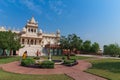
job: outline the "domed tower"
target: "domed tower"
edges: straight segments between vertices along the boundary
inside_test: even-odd
[[[57,39],[56,43],[59,43],[60,41],[60,32],[59,28],[56,32],[56,41]]]
[[[26,27],[27,34],[28,33],[37,33],[38,29],[38,24],[35,20],[33,16],[29,21],[28,19],[28,21],[25,27]]]
[[[60,32],[59,28],[56,32],[56,36],[59,37],[60,37]]]

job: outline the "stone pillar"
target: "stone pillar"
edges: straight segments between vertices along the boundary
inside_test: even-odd
[[[20,38],[20,44],[22,44],[22,38]]]
[[[27,45],[27,39],[25,39],[25,45]]]
[[[31,39],[29,39],[29,47],[31,44]]]
[[[33,39],[33,45],[35,45],[35,39]],[[34,31],[33,30],[33,32],[34,32]]]

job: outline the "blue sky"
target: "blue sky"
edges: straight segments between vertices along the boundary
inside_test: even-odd
[[[19,29],[19,30],[23,28],[28,20],[33,16],[35,17],[39,24],[39,28],[40,28],[45,32],[54,32],[58,29],[60,29],[61,33],[61,35],[65,35],[74,33],[81,37],[81,39],[86,40],[90,40],[93,42],[97,42],[99,43],[101,47],[105,44],[116,43],[120,44],[120,0],[0,0],[0,26],[6,26],[6,28],[13,29]]]

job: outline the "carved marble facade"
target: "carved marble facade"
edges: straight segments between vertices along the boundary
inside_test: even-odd
[[[60,31],[58,30],[54,33],[45,33],[41,30],[43,29],[39,29],[38,31],[38,24],[35,20],[33,16],[30,20],[28,20],[25,26],[22,31],[17,31],[13,30],[15,31],[11,30],[11,31],[17,33],[20,38],[20,42],[22,46],[24,46],[23,48],[19,49],[19,56],[22,56],[25,51],[27,51],[29,57],[30,56],[36,56],[36,52],[38,51],[42,54],[40,55],[46,55],[48,54],[46,50],[45,49],[45,45],[50,44],[59,44],[60,36]],[[0,31],[9,31],[4,28],[5,27],[0,27]]]
[[[41,29],[39,31],[38,28],[38,24],[35,20],[33,16],[31,19],[32,20],[29,20],[23,29],[20,35],[20,42],[24,47],[19,50],[19,55],[21,56],[25,50],[26,51],[27,51],[29,56],[34,56],[37,51],[39,50],[41,53],[41,55],[46,55],[45,50],[44,52],[45,45],[50,44],[58,44],[60,39],[60,31],[58,30],[57,29],[56,33],[49,34],[45,33],[43,33]]]

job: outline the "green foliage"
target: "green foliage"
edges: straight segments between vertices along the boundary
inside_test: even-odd
[[[64,60],[64,64],[67,64],[65,65],[71,64],[75,62],[75,60],[70,60],[72,59],[68,60]]]
[[[34,64],[35,63],[34,59],[30,58],[26,58],[28,59],[24,59],[21,61],[21,65],[24,66],[30,66]]]
[[[109,45],[104,45],[104,54],[113,56],[120,55],[120,48],[118,44],[111,44]]]
[[[5,49],[12,50],[19,50],[17,49],[21,48],[21,44],[20,46],[18,35],[15,33],[10,32],[12,31],[2,32],[0,30],[0,48],[3,49],[3,55],[5,53]]]
[[[94,42],[91,47],[91,52],[97,53],[99,50],[99,44],[95,42]]]
[[[38,60],[41,58],[37,56],[38,57],[34,57],[33,59]]]
[[[64,63],[63,64],[67,66],[72,66],[77,64],[77,63],[76,59],[70,59],[68,60],[64,60]]]
[[[54,68],[54,62],[52,61],[43,61],[40,65],[41,68]]]
[[[84,42],[83,41],[82,50],[86,52],[90,52],[91,48],[91,41],[87,40]]]
[[[63,36],[61,37],[60,41],[62,49],[68,49],[73,50],[74,48],[78,50],[80,50],[82,44],[82,40],[79,38],[81,37],[79,37],[75,34],[69,34],[67,37]]]
[[[71,51],[67,54],[71,55],[69,53],[72,51],[77,50],[75,51],[79,50],[78,51],[80,50],[84,52],[88,52],[86,53],[91,52],[97,53],[99,49],[99,44],[95,42],[94,42],[92,45],[90,40],[87,40],[83,42],[83,40],[75,34],[70,34],[66,37],[67,36],[62,36],[60,40],[60,44],[62,49],[70,50]]]

